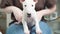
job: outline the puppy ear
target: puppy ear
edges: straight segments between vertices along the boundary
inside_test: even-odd
[[[37,0],[32,0],[36,3],[39,1]]]
[[[21,3],[25,1],[26,0],[20,0]]]

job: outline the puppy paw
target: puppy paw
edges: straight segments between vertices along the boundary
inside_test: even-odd
[[[39,30],[36,30],[36,34],[42,34],[42,32],[39,28]]]
[[[30,34],[30,33],[29,29],[28,31],[24,31],[25,34]]]

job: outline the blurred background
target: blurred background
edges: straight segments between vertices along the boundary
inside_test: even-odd
[[[52,29],[52,34],[60,34],[60,0],[57,0],[57,4],[56,2],[57,6],[57,10],[52,14],[48,15],[45,16],[45,20],[46,19],[48,24]],[[1,9],[0,12],[0,31],[4,34],[5,34],[7,27],[9,27],[9,23],[12,21],[11,18],[11,14],[5,14],[1,12]],[[1,0],[0,0],[0,2],[1,4]]]

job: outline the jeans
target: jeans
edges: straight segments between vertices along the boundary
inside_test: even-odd
[[[7,28],[6,34],[24,34],[23,25],[19,25],[13,24],[8,27],[10,28]],[[41,20],[39,24],[40,24],[41,31],[42,29],[42,34],[52,34],[52,32],[51,28],[47,25],[48,24],[42,21]],[[30,33],[31,34],[36,34],[35,30],[35,26],[31,28]]]

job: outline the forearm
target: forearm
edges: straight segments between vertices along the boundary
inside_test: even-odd
[[[8,7],[4,8],[0,8],[1,12],[6,13],[11,13],[12,11],[11,7],[12,8],[11,6]]]
[[[48,9],[46,9],[39,11],[37,11],[43,15],[47,15],[52,13],[55,12],[56,8],[56,6],[55,4],[52,8]]]
[[[6,13],[12,13],[12,11],[17,21],[21,21],[22,17],[22,10],[21,10],[18,8],[14,6],[8,6],[10,7],[2,8],[1,7],[1,12],[8,14]]]
[[[0,8],[1,12],[8,13],[17,12],[18,11],[22,11],[20,9],[14,6],[9,6],[5,8]]]

